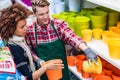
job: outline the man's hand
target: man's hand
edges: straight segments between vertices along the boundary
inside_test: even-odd
[[[91,63],[90,62],[91,60],[95,63],[97,64],[97,55],[89,48],[88,48],[84,50],[84,52],[86,55],[87,59],[89,63],[90,65]]]

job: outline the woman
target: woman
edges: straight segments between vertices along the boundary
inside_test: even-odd
[[[17,69],[28,79],[26,80],[34,80],[39,79],[40,76],[48,69],[61,69],[63,68],[63,64],[61,64],[57,62],[53,62],[46,64],[42,67],[40,68],[36,71],[35,70],[34,63],[33,65],[33,60],[31,54],[31,52],[26,43],[24,37],[26,34],[27,27],[26,26],[26,20],[25,20],[30,13],[27,9],[19,4],[15,4],[11,6],[6,9],[5,9],[1,12],[0,21],[0,32],[1,36],[5,41],[6,39],[7,44],[10,49],[11,52],[14,60],[16,64]]]

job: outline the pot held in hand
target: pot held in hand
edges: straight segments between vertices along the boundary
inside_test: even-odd
[[[58,69],[54,70],[47,70],[46,72],[48,79],[49,80],[58,80],[62,78],[62,69],[60,70],[61,69]],[[54,61],[60,63],[62,62],[61,59],[56,59],[48,61],[47,60],[46,64],[52,61]]]
[[[95,64],[92,60],[91,62],[91,66],[90,63],[89,65],[87,60],[83,62],[83,70],[88,73],[96,73],[100,74],[102,71],[102,64],[100,58],[98,56],[98,62],[97,63],[99,64]]]

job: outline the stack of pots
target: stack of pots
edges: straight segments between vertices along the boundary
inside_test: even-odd
[[[68,17],[67,21],[69,26],[71,30],[76,31],[74,30],[74,26],[73,22],[75,17]]]
[[[109,26],[115,26],[116,24],[119,20],[119,16],[120,16],[118,12],[117,12],[111,11],[113,12],[109,12],[108,15],[108,21],[107,28],[108,30]]]
[[[107,20],[107,25],[106,29],[109,29],[109,26],[116,26],[116,24],[119,20],[120,16],[119,12],[112,10],[108,8],[103,7],[99,6],[101,7],[97,7],[97,9],[104,11],[108,13]]]
[[[103,31],[106,27],[107,21],[107,13],[102,11],[96,10],[91,14],[90,19],[91,17],[91,28],[93,29],[100,28],[98,29],[103,29]]]
[[[81,37],[81,30],[85,29],[89,29],[89,24],[90,18],[83,16],[77,16],[79,17],[75,17],[74,20],[74,26],[75,32],[77,35]]]

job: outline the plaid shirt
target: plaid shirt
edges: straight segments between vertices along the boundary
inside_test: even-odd
[[[69,27],[67,23],[61,20],[55,19],[51,19],[58,34],[61,40],[65,41],[64,42],[73,46],[77,48],[75,49],[78,49],[78,45],[79,46],[81,42],[85,42],[75,34]],[[37,22],[35,22],[37,27],[36,31],[38,44],[45,43],[53,42],[54,41],[58,39],[58,38],[55,32],[50,23],[48,25],[44,26],[39,26]],[[28,45],[31,49],[34,54],[34,50],[36,46],[36,41],[35,32],[35,28],[34,24],[30,26],[29,25],[28,30],[26,36],[26,41]]]

